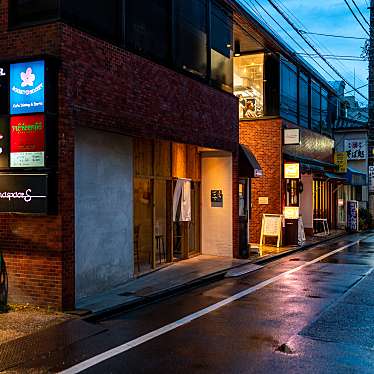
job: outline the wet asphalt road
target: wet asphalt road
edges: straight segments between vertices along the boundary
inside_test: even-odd
[[[13,369],[14,372],[58,372],[153,331],[256,285],[305,264],[300,270],[280,277],[270,284],[190,322],[127,350],[85,370],[85,373],[374,373],[374,271],[374,234],[367,236],[366,244],[355,245],[313,264],[306,263],[365,236],[359,235],[350,236],[310,250],[299,252],[268,264],[259,270],[237,278],[229,278],[185,293],[135,311],[117,315],[97,323],[104,331],[24,363]]]

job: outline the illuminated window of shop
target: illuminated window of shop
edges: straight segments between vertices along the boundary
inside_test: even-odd
[[[164,61],[168,59],[170,52],[170,45],[169,41],[170,37],[170,0],[156,0],[152,1],[146,0],[127,0],[125,5],[126,17],[126,29],[125,33],[127,46],[135,51],[154,58],[158,60]]]
[[[309,127],[309,88],[308,77],[300,71],[299,80],[299,124],[304,127],[307,128]]]
[[[264,113],[263,81],[264,79],[264,54],[254,54],[252,55],[246,55],[234,58],[234,94],[239,100],[239,115],[240,119],[248,119],[262,117]]]
[[[223,6],[215,2],[212,2],[211,27],[211,78],[212,82],[225,91],[232,92],[233,80],[232,42],[232,13],[227,9],[223,8]]]
[[[297,70],[296,66],[292,64],[283,58],[281,58],[280,71],[280,109],[282,117],[296,123],[297,121]]]
[[[175,22],[175,55],[177,66],[186,71],[202,77],[206,77],[207,71],[207,11],[206,0],[174,0]]]
[[[320,132],[321,128],[321,96],[320,85],[312,80],[311,91],[311,105],[312,129],[315,131]]]

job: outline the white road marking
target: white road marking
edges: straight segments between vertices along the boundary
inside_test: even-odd
[[[286,276],[294,273],[335,254],[359,243],[360,239],[354,242],[327,253],[317,258],[262,282],[223,300],[173,322],[130,341],[114,348],[106,351],[71,367],[59,373],[62,374],[74,374],[79,373],[100,363],[132,349],[153,339],[174,330],[216,310],[259,290],[277,281]]]

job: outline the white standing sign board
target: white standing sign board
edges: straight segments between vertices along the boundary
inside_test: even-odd
[[[261,233],[260,244],[261,245],[265,244],[265,238],[268,237],[277,237],[277,247],[279,247],[281,242],[282,230],[282,224],[283,216],[280,214],[263,214],[262,223]]]

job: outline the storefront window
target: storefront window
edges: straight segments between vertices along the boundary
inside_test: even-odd
[[[211,80],[221,88],[228,92],[232,92],[233,78],[232,46],[232,14],[221,6],[215,2],[212,2],[211,29]]]
[[[175,31],[175,50],[177,66],[191,73],[198,75],[202,77],[206,77],[207,71],[207,21],[206,0],[175,0],[174,5],[176,30]]]
[[[248,119],[262,117],[264,113],[263,83],[264,71],[264,54],[255,54],[253,55],[247,55],[234,58],[234,94],[239,98],[239,119]]]
[[[314,81],[312,81],[311,90],[311,103],[312,125],[312,129],[315,131],[320,132],[321,128],[321,96],[320,85]]]
[[[136,51],[159,60],[163,61],[167,60],[170,54],[170,11],[170,0],[127,0],[125,5],[126,19],[126,29],[125,33],[127,46]]]
[[[300,71],[299,80],[299,124],[304,127],[307,128],[309,127],[309,90],[308,77]]]
[[[297,69],[294,65],[287,61],[283,58],[281,58],[280,71],[280,109],[282,117],[291,121],[297,124]]]

